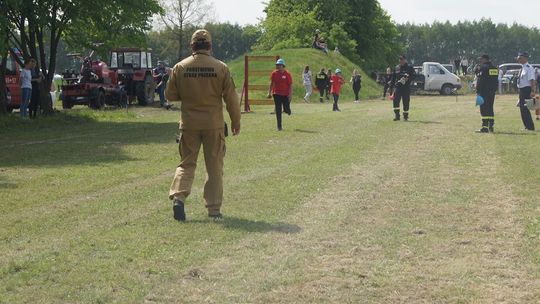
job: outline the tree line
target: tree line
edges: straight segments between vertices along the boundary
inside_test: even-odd
[[[519,51],[527,51],[531,56],[531,61],[540,61],[540,48],[538,44],[540,40],[540,29],[528,27],[515,23],[511,25],[494,23],[489,18],[476,21],[457,22],[457,24],[436,22],[429,24],[399,24],[397,28],[400,34],[398,42],[404,46],[409,57],[416,63],[428,61],[451,62],[456,58],[463,57],[474,60],[483,54],[489,54],[495,64],[512,63],[516,61],[516,56]]]

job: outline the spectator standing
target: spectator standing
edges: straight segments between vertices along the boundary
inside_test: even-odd
[[[22,91],[22,96],[20,108],[20,114],[23,119],[28,117],[28,106],[30,102],[32,94],[32,70],[36,67],[36,62],[34,58],[29,58],[25,63],[24,69],[21,72],[20,82]]]
[[[324,68],[320,69],[320,73],[316,75],[315,85],[319,91],[320,97],[319,99],[320,103],[323,103],[323,98],[326,91],[326,93],[328,98],[327,86],[328,80],[328,76],[326,73]]]
[[[326,71],[328,71],[328,76],[327,81],[326,92],[325,90],[326,98],[327,102],[331,101],[329,97],[331,93],[331,86],[332,70],[330,68]]]
[[[305,90],[306,93],[304,97],[304,102],[309,103],[310,101],[311,96],[313,92],[312,78],[312,74],[310,70],[309,66],[306,65],[302,75],[303,83]]]
[[[392,71],[390,67],[388,67],[387,66],[386,73],[382,78],[383,91],[383,95],[382,99],[384,100],[385,99],[390,87],[390,84],[392,75]]]
[[[333,111],[341,112],[338,105],[339,98],[342,85],[345,83],[341,73],[341,72],[340,68],[336,69],[335,73],[336,74],[331,77],[331,92],[334,100],[333,107]]]
[[[525,127],[525,131],[534,131],[535,127],[534,122],[532,118],[531,112],[526,105],[526,100],[535,97],[536,87],[536,83],[534,69],[528,62],[529,58],[529,54],[526,52],[520,52],[517,57],[518,63],[522,65],[522,69],[520,71],[518,76],[517,85],[519,89],[519,106],[521,114],[522,121]]]
[[[272,73],[270,77],[271,81],[269,89],[268,97],[273,96],[274,101],[275,105],[275,111],[277,122],[277,127],[278,131],[282,131],[282,112],[284,112],[291,116],[290,104],[292,97],[292,85],[293,83],[291,74],[285,69],[285,61],[282,59],[278,59],[276,63],[276,70]]]
[[[359,95],[361,88],[362,77],[361,76],[355,68],[353,71],[353,73],[350,82],[352,85],[353,91],[355,96],[355,100],[354,103],[359,103],[360,101]]]
[[[162,107],[168,104],[167,103],[165,96],[165,92],[166,84],[168,80],[169,76],[169,72],[163,61],[158,61],[158,65],[157,66],[153,71],[153,76],[157,84],[156,89],[160,99],[160,106]]]
[[[461,60],[458,56],[454,61],[455,71],[456,71],[456,75],[460,75],[461,65]]]
[[[41,91],[40,86],[43,79],[43,77],[39,70],[38,70],[34,68],[32,70],[32,89],[31,98],[29,106],[29,118],[31,119],[36,118],[38,110],[40,106]]]
[[[462,75],[467,75],[467,71],[469,64],[468,60],[465,56],[461,61],[462,73]]]
[[[536,92],[540,92],[540,68],[536,68],[536,82],[537,88]],[[539,109],[537,110],[536,111],[536,120],[540,121],[540,109]]]

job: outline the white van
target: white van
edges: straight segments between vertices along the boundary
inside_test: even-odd
[[[414,89],[425,91],[435,91],[440,92],[441,95],[450,95],[462,88],[461,79],[456,75],[451,72],[439,63],[433,62],[426,62],[420,67],[415,67],[416,76],[413,80],[412,85]]]

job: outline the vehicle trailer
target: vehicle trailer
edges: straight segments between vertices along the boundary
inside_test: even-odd
[[[69,109],[76,105],[87,105],[94,109],[100,109],[107,105],[123,107],[137,98],[139,104],[144,106],[154,101],[154,86],[151,74],[151,56],[149,50],[143,50],[135,48],[125,48],[123,49],[116,49],[111,52],[111,57],[110,66],[100,60],[92,60],[93,51],[90,56],[84,58],[80,74],[64,73],[61,98],[64,109]],[[76,54],[72,56],[80,56]]]

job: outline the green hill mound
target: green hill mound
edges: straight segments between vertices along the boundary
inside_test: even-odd
[[[361,99],[372,98],[380,96],[382,92],[380,86],[365,73],[359,67],[342,55],[331,52],[327,55],[320,51],[313,49],[286,49],[284,50],[261,52],[255,52],[249,55],[276,56],[281,56],[286,62],[287,68],[293,77],[294,89],[294,101],[301,101],[305,93],[302,83],[302,75],[305,65],[309,65],[314,76],[319,72],[321,68],[330,69],[334,72],[336,68],[341,69],[346,83],[343,89],[340,101],[351,101],[355,98],[351,86],[349,83],[353,70],[357,69],[362,76],[362,80]],[[240,91],[244,82],[244,58],[243,56],[228,63],[238,88]],[[249,64],[251,70],[266,71],[272,71],[275,67],[273,62],[253,62]],[[250,84],[269,84],[269,73],[268,76],[250,76]],[[251,91],[250,98],[263,98],[267,93]],[[314,92],[312,102],[318,101],[318,92]]]

